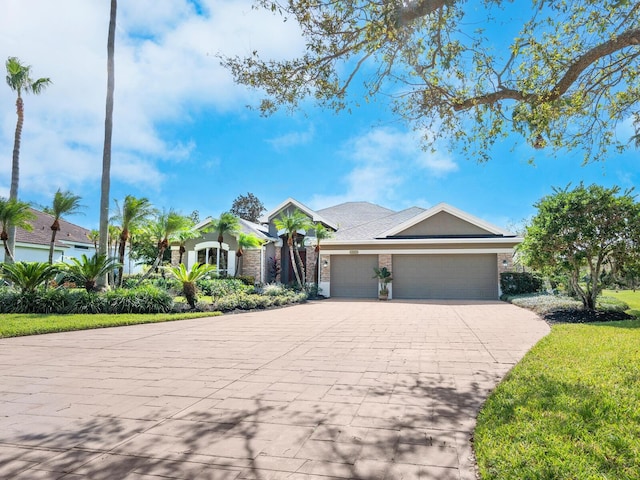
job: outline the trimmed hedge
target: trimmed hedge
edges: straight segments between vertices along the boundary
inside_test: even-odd
[[[536,274],[528,272],[504,272],[500,274],[500,286],[503,295],[516,295],[540,292],[543,287],[543,281],[541,277]]]
[[[303,302],[308,298],[305,292],[298,293],[288,290],[284,293],[275,295],[246,293],[243,292],[227,295],[218,299],[213,302],[213,309],[225,312],[235,310],[245,310],[262,309],[274,306],[279,306]]]

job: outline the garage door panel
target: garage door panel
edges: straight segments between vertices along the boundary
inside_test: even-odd
[[[493,254],[454,254],[450,255],[393,255],[393,297],[401,299],[489,299],[493,300],[498,298],[497,275],[497,256]]]
[[[378,266],[378,255],[336,255],[331,257],[331,266],[330,295],[334,297],[357,298],[376,298],[378,294],[377,280],[373,278],[374,272],[373,268]]]

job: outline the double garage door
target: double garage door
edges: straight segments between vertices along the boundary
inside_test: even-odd
[[[497,254],[435,254],[433,255],[393,255],[392,264],[392,296],[397,299],[465,299],[494,300],[498,298]],[[377,283],[373,277],[373,268],[378,266],[378,255],[354,255],[352,256],[332,256],[331,265],[331,296],[355,298],[377,298]]]

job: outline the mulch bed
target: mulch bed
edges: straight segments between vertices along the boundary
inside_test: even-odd
[[[634,319],[635,317],[632,316],[623,312],[615,311],[593,311],[577,309],[568,309],[566,310],[560,310],[547,313],[543,317],[548,323],[580,323],[603,322],[617,321]]]

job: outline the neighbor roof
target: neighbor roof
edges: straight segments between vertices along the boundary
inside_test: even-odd
[[[51,240],[51,226],[54,220],[53,216],[44,212],[31,208],[30,211],[36,215],[36,220],[32,222],[33,230],[29,231],[19,228],[16,229],[16,242],[40,245],[49,245]],[[55,245],[59,247],[65,247],[70,243],[90,245],[92,244],[87,236],[91,231],[62,219],[59,220],[60,230],[57,232]]]

